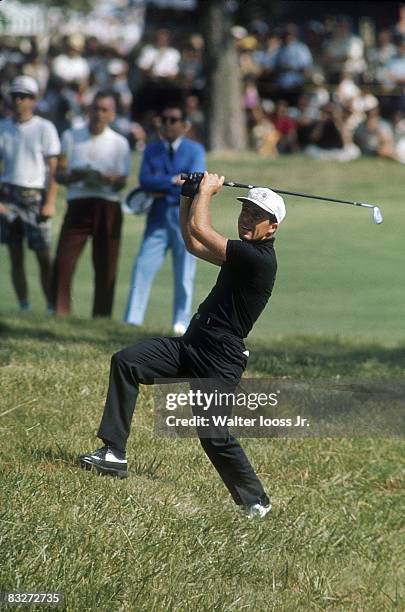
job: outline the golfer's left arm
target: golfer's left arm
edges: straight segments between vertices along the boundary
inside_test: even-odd
[[[221,266],[223,262],[219,259],[212,255],[210,251],[199,241],[192,235],[190,227],[190,214],[192,202],[191,198],[182,195],[180,202],[180,226],[184,242],[187,250],[194,255],[199,258],[219,266]]]
[[[226,260],[226,252],[228,239],[221,235],[213,228],[211,220],[210,211],[211,199],[222,187],[225,177],[205,172],[198,191],[191,204],[189,222],[190,232],[193,238],[203,245],[211,257],[215,259],[221,266]]]

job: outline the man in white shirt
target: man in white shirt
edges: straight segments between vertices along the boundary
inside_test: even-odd
[[[51,262],[50,254],[51,220],[54,214],[57,189],[55,174],[60,145],[56,129],[50,121],[34,115],[34,109],[39,90],[37,82],[31,76],[19,76],[14,79],[10,89],[13,117],[0,121],[0,158],[2,165],[0,184],[0,242],[8,246],[11,263],[11,278],[22,311],[30,310],[31,306],[28,296],[28,288],[24,264],[23,238],[27,239],[29,248],[35,251],[39,266],[42,288],[50,310],[51,299],[50,284]]]
[[[156,45],[146,45],[141,51],[140,57],[137,62],[138,67],[148,76],[152,78],[168,78],[173,79],[178,75],[181,56],[180,52],[175,48],[170,46],[170,35],[167,30],[161,29],[156,33]]]
[[[136,113],[140,116],[147,116],[151,109],[157,109],[168,102],[177,99],[176,90],[177,88],[176,81],[180,76],[180,69],[181,55],[178,49],[172,46],[170,32],[165,29],[160,29],[156,31],[154,43],[144,45],[141,50],[138,58],[135,63],[140,70],[138,87],[134,101],[135,103]]]
[[[343,72],[352,75],[355,81],[359,78],[366,67],[364,56],[364,43],[360,37],[351,33],[350,28],[350,23],[347,18],[342,17],[337,20],[335,28],[333,30],[331,39],[326,41],[323,51],[323,61],[326,68],[328,81],[330,83],[337,84],[339,81]]]
[[[59,182],[67,186],[67,195],[68,207],[61,229],[54,266],[53,281],[53,297],[56,314],[65,315],[70,314],[71,304],[71,282],[78,259],[88,239],[92,237],[93,262],[95,277],[95,290],[92,315],[111,317],[118,260],[122,220],[119,192],[125,185],[130,169],[130,151],[127,139],[115,132],[109,126],[115,115],[115,98],[112,92],[100,92],[95,96],[90,112],[89,124],[85,127],[68,129],[62,136],[62,153],[59,160],[56,177]]]
[[[405,84],[405,39],[401,39],[398,46],[398,54],[394,57],[387,63],[386,68],[388,85],[391,89],[395,87],[403,87]]]
[[[64,83],[73,83],[71,82],[81,83],[86,82],[90,75],[90,69],[87,61],[81,54],[84,48],[84,39],[81,34],[73,34],[66,40],[66,53],[62,53],[53,59],[52,68],[52,73],[61,79]]]

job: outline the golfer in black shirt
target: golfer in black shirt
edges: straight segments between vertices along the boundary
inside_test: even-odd
[[[153,384],[155,379],[170,379],[187,378],[197,382],[212,379],[221,380],[225,389],[234,388],[238,383],[246,366],[249,354],[243,342],[267,303],[273,288],[277,266],[273,243],[275,231],[285,215],[285,206],[282,198],[271,190],[263,188],[252,188],[245,197],[237,198],[243,203],[238,222],[239,240],[230,240],[218,233],[211,224],[210,214],[211,198],[222,188],[224,177],[205,172],[197,192],[190,198],[182,196],[180,208],[181,227],[187,249],[195,255],[220,267],[220,271],[215,285],[194,316],[184,336],[179,338],[156,337],[124,349],[112,356],[108,394],[98,434],[105,444],[102,448],[80,457],[82,467],[123,478],[129,475],[125,450],[140,384]],[[226,426],[218,426],[206,432],[197,426],[197,432],[204,450],[221,477],[235,502],[246,510],[248,516],[264,517],[271,508],[270,501],[243,450]]]

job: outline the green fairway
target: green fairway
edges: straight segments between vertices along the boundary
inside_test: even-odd
[[[403,281],[405,208],[404,165],[377,159],[364,159],[348,164],[315,161],[303,156],[284,156],[272,161],[249,154],[209,157],[210,170],[221,172],[231,179],[278,187],[284,189],[347,199],[381,203],[385,219],[381,226],[373,225],[368,210],[286,196],[288,213],[276,240],[279,268],[274,295],[251,336],[251,340],[301,334],[338,336],[392,343],[403,337],[403,305],[405,301],[405,285]],[[114,312],[115,320],[122,321],[134,257],[138,249],[143,229],[144,218],[126,216]],[[171,260],[167,257],[166,263],[155,280],[145,326],[169,330],[171,323],[172,286]],[[91,251],[88,246],[80,262],[74,282],[74,314],[85,318],[90,314],[93,286],[89,256]],[[218,230],[231,237],[236,237],[236,223],[239,206],[234,199],[244,191],[225,188],[215,202],[213,217]],[[8,277],[6,252],[3,247],[0,267],[2,290],[1,312],[8,315],[16,311],[15,300]],[[217,268],[199,261],[195,295],[195,306],[205,297],[217,274]],[[38,287],[36,264],[29,253],[28,264],[35,312],[43,312],[44,306]],[[61,196],[54,234],[56,239],[64,204]],[[129,185],[136,184],[136,168],[139,160],[135,159],[133,176]]]
[[[121,322],[133,260],[142,234],[142,218],[126,217],[113,322],[89,319],[93,289],[88,248],[80,263],[74,286],[74,316],[63,319],[47,318],[31,253],[27,258],[35,312],[19,316],[11,289],[5,248],[0,261],[2,284],[0,312],[0,590],[62,592],[66,611],[188,612],[348,610],[358,611],[403,610],[404,558],[403,520],[404,512],[404,445],[401,438],[245,439],[242,443],[273,501],[273,510],[264,521],[249,521],[237,511],[197,440],[159,438],[154,434],[153,389],[142,387],[128,448],[130,477],[123,482],[80,471],[76,455],[97,448],[96,433],[107,388],[110,354],[153,333],[168,332],[171,324],[171,274],[168,260],[156,280],[144,330],[137,330]],[[362,159],[351,164],[319,163],[297,155],[270,161],[248,155],[209,157],[209,168],[224,173],[229,179],[272,185],[281,189],[378,202],[386,219],[380,227],[372,224],[368,211],[345,206],[287,198],[288,212],[276,242],[280,269],[274,294],[247,344],[251,352],[246,376],[310,380],[392,380],[405,378],[405,344],[403,330],[404,284],[403,280],[404,238],[403,166],[378,160]],[[233,200],[240,192],[226,188],[215,201],[214,218],[218,230],[235,238],[238,206]],[[199,262],[195,301],[196,305],[210,289],[218,270]],[[55,228],[61,221],[62,200]]]

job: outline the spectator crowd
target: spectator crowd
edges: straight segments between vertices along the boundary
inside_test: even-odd
[[[348,161],[365,154],[385,157],[404,162],[405,60],[405,6],[400,6],[398,22],[391,27],[376,29],[370,20],[363,21],[360,34],[354,33],[348,18],[342,16],[332,20],[308,22],[299,29],[295,23],[287,23],[284,27],[271,29],[266,23],[260,21],[253,24],[250,32],[240,27],[233,28],[240,54],[240,64],[244,86],[243,100],[250,137],[250,146],[263,155],[274,156],[280,153],[303,151],[314,158]]]
[[[30,308],[24,262],[23,237],[36,254],[48,312],[62,314],[70,313],[72,276],[86,240],[92,239],[95,284],[93,316],[111,316],[122,224],[119,192],[124,188],[131,169],[131,149],[143,152],[139,181],[143,190],[154,194],[153,205],[147,215],[144,238],[135,263],[125,318],[128,323],[142,325],[151,284],[168,250],[172,251],[174,266],[173,332],[182,334],[189,322],[196,262],[184,249],[180,230],[179,207],[181,172],[204,171],[206,135],[203,96],[206,80],[204,69],[204,39],[198,32],[187,36],[181,45],[172,43],[173,32],[158,28],[152,41],[143,41],[127,53],[92,36],[72,34],[43,47],[40,39],[3,40],[0,44],[0,154],[2,169],[0,184],[0,241],[8,246],[12,282],[22,311]],[[268,158],[300,151],[315,158],[346,162],[364,155],[378,156],[405,163],[405,5],[400,6],[398,23],[377,30],[368,19],[355,34],[347,17],[302,24],[288,23],[280,28],[255,20],[248,29],[234,26],[231,31],[238,53],[244,107],[250,147]],[[65,185],[68,204],[53,265],[50,256],[50,221],[55,209],[57,183]]]
[[[288,23],[279,27],[257,19],[248,28],[236,26],[231,31],[238,51],[250,147],[267,156],[302,151],[316,157],[342,161],[356,158],[362,154],[385,156],[405,163],[404,87],[405,83],[405,5],[400,5],[397,24],[377,29],[371,20],[362,20],[356,33],[349,19],[343,16],[300,24]],[[205,118],[203,109],[204,75],[204,40],[199,32],[183,37],[175,30],[158,29],[151,40],[145,39],[127,52],[92,35],[72,34],[50,42],[46,49],[36,38],[3,41],[0,48],[1,100],[0,114],[4,117],[9,113],[7,86],[16,75],[25,74],[35,78],[40,88],[36,113],[52,121],[60,135],[68,128],[82,126],[97,90],[112,90],[116,99],[116,115],[112,127],[126,137],[132,149],[142,150],[147,142],[156,136],[156,116],[164,103],[181,95],[191,127],[188,136],[205,144]]]

